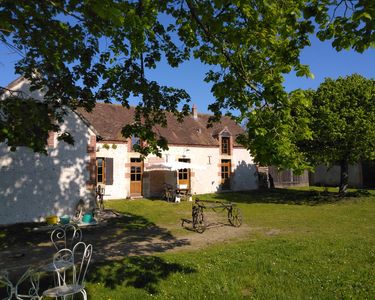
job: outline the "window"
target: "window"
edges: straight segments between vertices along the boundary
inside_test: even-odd
[[[105,159],[103,158],[97,158],[96,163],[97,176],[96,177],[96,182],[99,183],[105,184]]]
[[[221,179],[222,189],[230,189],[230,185],[231,167],[231,161],[229,160],[221,160]]]
[[[141,144],[141,141],[139,137],[133,136],[131,138],[131,149],[132,151],[136,151],[137,150],[137,146],[138,148]]]
[[[180,169],[178,173],[179,173],[179,180],[187,180],[188,178],[188,169]]]
[[[221,151],[222,149],[221,153],[224,154],[230,155],[230,137],[222,137],[221,140]]]
[[[179,169],[178,172],[179,184],[189,184],[189,169],[185,168],[183,169]],[[190,159],[185,159],[183,158],[178,160],[179,162],[183,162],[190,163]]]
[[[96,183],[99,184],[108,185],[112,185],[113,183],[113,158],[97,158],[96,161]]]

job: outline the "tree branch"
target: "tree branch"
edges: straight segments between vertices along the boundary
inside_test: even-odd
[[[186,0],[188,7],[193,18],[201,29],[202,29],[204,33],[212,42],[216,44],[215,46],[219,48],[221,52],[224,56],[227,61],[238,73],[241,79],[256,93],[261,97],[261,93],[255,85],[249,81],[247,77],[242,73],[245,73],[244,70],[239,70],[238,66],[234,63],[231,57],[228,52],[228,50],[226,46],[225,40],[220,41],[214,36],[197,15],[196,10],[192,1],[190,0]]]
[[[24,99],[24,92],[22,91],[8,89],[8,88],[0,86],[0,95],[1,97],[4,93],[9,92],[11,97],[18,97]]]
[[[10,33],[14,31],[11,30],[0,28],[0,31],[6,32]]]
[[[71,16],[76,19],[82,22],[84,22],[86,21],[82,18],[71,12],[70,12],[63,7],[60,6],[54,2],[50,0],[48,2],[53,6],[58,9],[62,11],[66,14]]]
[[[219,13],[215,16],[213,17],[216,18],[220,16],[220,15],[224,13],[227,8],[232,4],[230,3],[229,3],[223,7]]]

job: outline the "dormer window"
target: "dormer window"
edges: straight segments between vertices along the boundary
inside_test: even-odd
[[[135,149],[141,145],[141,141],[139,137],[133,136],[131,138],[131,150],[134,151],[138,149]]]
[[[230,137],[221,137],[221,149],[222,154],[230,155],[231,154],[230,151]]]
[[[223,155],[232,155],[233,141],[232,135],[229,131],[227,127],[225,127],[222,131],[218,133],[217,137],[220,143],[220,154]]]

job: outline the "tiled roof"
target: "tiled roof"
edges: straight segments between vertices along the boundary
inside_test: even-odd
[[[219,145],[219,140],[214,136],[226,128],[235,138],[238,134],[243,132],[243,129],[236,123],[228,117],[222,117],[221,122],[215,123],[212,128],[207,128],[207,122],[210,115],[206,114],[199,114],[195,120],[192,116],[187,116],[182,123],[179,123],[171,113],[167,113],[167,120],[168,124],[167,129],[157,125],[154,130],[157,134],[166,138],[169,144],[178,145],[194,145],[215,146]],[[97,103],[93,111],[89,113],[79,108],[78,113],[90,123],[104,140],[115,141],[125,141],[120,132],[124,125],[132,123],[135,109],[132,107],[128,109],[120,105],[113,104]],[[233,146],[239,146],[236,142]]]

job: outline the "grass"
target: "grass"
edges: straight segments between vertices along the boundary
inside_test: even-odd
[[[341,198],[331,191],[318,188],[301,188],[223,194],[199,195],[199,199],[235,202],[242,211],[244,225],[240,229],[224,227],[213,230],[209,229],[200,234],[181,228],[181,218],[191,219],[191,202],[176,204],[158,200],[132,200],[108,201],[105,205],[128,215],[121,219],[114,219],[110,224],[95,235],[95,253],[101,252],[106,257],[109,245],[135,242],[141,234],[146,235],[139,239],[148,242],[157,237],[172,242],[186,237],[199,242],[198,247],[183,250],[162,252],[156,255],[120,256],[123,252],[117,253],[118,261],[98,260],[90,266],[87,288],[89,299],[375,299],[375,192],[365,193],[353,191],[345,198]],[[13,226],[0,228],[0,248],[6,249],[17,242],[21,245],[27,241],[37,249],[38,242],[45,241],[45,233],[32,232],[33,223],[25,227]],[[233,239],[209,244],[204,241],[213,236],[220,240],[228,232],[239,230],[244,233]]]
[[[375,299],[375,195],[351,194],[357,197],[339,198],[333,193],[319,189],[299,189],[295,190],[256,191],[249,193],[231,193],[215,195],[201,195],[200,199],[210,199],[236,202],[242,211],[244,222],[251,230],[246,237],[229,242],[219,243],[191,251],[168,252],[150,256],[135,256],[123,257],[120,261],[94,265],[90,272],[88,291],[90,299],[346,299]],[[184,202],[177,204],[154,200],[136,200],[132,201],[111,201],[106,205],[127,214],[141,216],[143,221],[138,224],[132,224],[131,229],[140,229],[155,225],[169,230],[176,237],[198,234],[184,230],[180,226],[180,218],[190,218],[191,203]],[[209,229],[201,235],[203,239],[211,233]]]
[[[162,227],[167,227],[171,229],[172,233],[183,233],[182,229],[176,223],[180,224],[179,220],[183,218],[191,218],[191,202],[183,202],[179,204],[158,200],[136,199],[138,200],[124,201],[120,200],[108,201],[108,205],[106,202],[106,207],[108,207],[129,215],[142,216],[142,222],[138,222],[137,228],[140,229],[155,225],[155,224]]]

